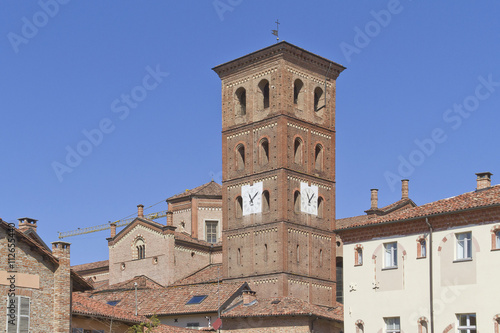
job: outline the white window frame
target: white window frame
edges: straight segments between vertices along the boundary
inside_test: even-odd
[[[12,333],[10,332],[21,333],[28,333],[30,329],[30,323],[31,305],[31,301],[29,297],[23,296],[15,296],[13,297],[7,297],[6,304],[7,304],[6,315],[6,328],[5,332]],[[15,298],[16,300],[16,312],[15,316],[16,322],[16,327],[14,330],[10,324],[9,326],[9,319],[11,319],[9,316],[9,310],[8,306],[11,298]],[[20,309],[21,299],[27,299],[28,301],[28,314],[26,315],[21,315],[20,313]],[[27,318],[28,322],[27,327],[28,327],[28,331],[21,331],[20,328],[20,320],[23,318]],[[11,327],[10,329],[9,331],[9,327]]]
[[[456,260],[460,261],[463,260],[471,260],[472,258],[472,232],[464,232],[460,233],[456,233],[455,235],[456,245]]]
[[[357,248],[356,250],[357,258],[356,265],[359,266],[363,265],[363,249],[361,248]]]
[[[477,333],[477,318],[475,313],[470,313],[468,314],[457,314],[457,332],[460,333]],[[465,317],[466,321],[466,326],[460,326],[460,321],[461,317]],[[476,320],[476,325],[471,325],[470,320],[473,316]]]
[[[217,223],[216,230],[216,243],[220,241],[219,233],[221,222],[220,224],[220,220],[216,219],[205,219],[204,222],[204,230],[205,238],[204,236],[205,241],[210,242],[208,241],[207,224],[209,222],[215,222]],[[214,242],[213,244],[215,244]]]
[[[385,326],[385,332],[388,333],[401,333],[400,317],[386,317],[388,318],[384,318]]]
[[[397,242],[392,242],[388,243],[384,243],[384,268],[397,268],[398,266],[398,260],[397,256],[398,256],[397,250],[398,244]]]

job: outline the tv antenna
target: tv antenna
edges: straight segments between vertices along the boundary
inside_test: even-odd
[[[277,38],[277,44],[279,41],[279,19],[276,20],[278,21],[274,22],[277,24],[277,28],[276,30],[272,30],[272,34],[276,36]]]

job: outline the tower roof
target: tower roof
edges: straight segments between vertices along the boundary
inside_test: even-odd
[[[173,200],[178,199],[196,196],[215,197],[222,197],[222,186],[214,181],[213,180],[210,182],[202,185],[192,189],[186,190],[167,199],[167,203]]]

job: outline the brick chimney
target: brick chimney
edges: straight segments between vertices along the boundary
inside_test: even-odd
[[[167,226],[173,226],[173,212],[169,210],[166,214],[167,214]]]
[[[489,172],[484,172],[482,173],[476,173],[477,177],[477,186],[476,190],[480,190],[485,189],[491,187],[491,177],[493,174]]]
[[[409,197],[409,189],[408,185],[409,181],[408,179],[403,179],[402,182],[402,199],[408,199]]]
[[[70,332],[71,328],[71,286],[70,263],[70,243],[60,241],[52,243],[52,254],[59,260],[59,264],[54,274],[54,320],[54,332],[61,333],[65,333]]]
[[[116,236],[116,229],[117,225],[114,221],[113,223],[110,223],[110,229],[111,233],[110,237],[113,238]]]
[[[377,210],[378,208],[378,189],[371,189],[371,210]]]
[[[25,217],[23,218],[18,219],[19,223],[19,231],[23,232],[23,233],[31,229],[36,232],[37,230],[37,223],[36,225],[37,220]]]
[[[243,298],[243,305],[249,305],[256,300],[256,292],[251,290],[244,290],[242,294]]]
[[[137,206],[138,210],[138,217],[140,218],[144,218],[144,205],[140,204]]]

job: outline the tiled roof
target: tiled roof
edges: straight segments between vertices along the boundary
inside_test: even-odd
[[[72,296],[72,313],[81,315],[114,319],[130,323],[138,323],[146,321],[148,319],[143,316],[135,316],[135,313],[118,307],[109,305],[104,302],[89,298],[87,294],[73,293]]]
[[[336,220],[336,229],[344,229],[350,227],[354,225],[359,225],[364,223],[370,217],[367,215],[362,215],[358,216],[339,219]]]
[[[383,215],[385,215],[402,208],[407,207],[414,207],[417,205],[410,199],[402,199],[400,200],[395,202],[391,204],[381,208],[380,209],[383,213]]]
[[[152,331],[154,333],[173,333],[196,332],[200,332],[200,330],[190,329],[178,327],[171,326],[165,325],[158,325],[160,326],[154,328]]]
[[[195,272],[190,275],[175,282],[173,285],[186,285],[195,284],[210,283],[217,282],[218,278],[222,273],[222,264],[211,264]]]
[[[93,281],[92,283],[95,290],[101,290],[105,289],[109,287],[109,280],[103,280],[99,281]]]
[[[279,298],[257,298],[257,301],[251,305],[243,305],[242,301],[240,304],[221,315],[222,318],[254,317],[271,316],[298,316],[300,315],[307,316],[311,315],[341,322],[343,321],[343,308],[342,304],[338,303],[333,307],[327,307],[315,305],[299,299],[290,297],[281,297]]]
[[[500,205],[500,184],[489,188],[477,191],[469,192],[449,198],[440,200],[423,205],[411,208],[393,212],[392,214],[355,221],[348,225],[344,222],[337,226],[337,230],[347,229],[352,228],[369,225],[373,225],[386,222],[407,220],[442,214],[477,208]]]
[[[217,282],[213,284],[206,284],[182,286],[173,286],[162,289],[145,289],[137,291],[138,307],[139,313],[143,315],[151,315],[155,314],[159,315],[218,312],[218,304],[222,306],[227,303],[240,294],[242,289],[248,288],[247,283],[221,283],[218,288]],[[97,291],[92,294],[91,298],[102,301],[119,301],[116,306],[126,309],[130,311],[135,309],[135,290],[124,290],[122,291]],[[193,296],[201,296],[208,295],[200,304],[185,305]],[[220,301],[217,292],[219,287],[219,291]]]
[[[221,242],[217,243],[210,243],[200,239],[196,239],[191,237],[191,235],[184,233],[178,232],[174,232],[174,239],[184,241],[210,247],[215,247],[220,246],[223,244]]]
[[[108,291],[131,290],[135,290],[135,283],[137,283],[138,289],[163,289],[164,287],[160,284],[146,276],[141,275],[120,283],[109,285],[100,289],[100,291]],[[109,280],[108,281],[109,284]]]
[[[190,190],[186,190],[167,199],[167,201],[192,196],[218,196],[222,197],[222,186],[212,180],[211,182],[202,185],[197,187]]]
[[[100,261],[83,264],[77,265],[71,267],[74,271],[79,272],[96,269],[101,268],[109,268],[109,260],[102,260],[104,261]]]
[[[85,292],[83,291],[93,290],[93,283],[86,280],[77,273],[74,270],[70,269],[70,273],[72,281],[73,287],[73,291],[78,291]]]

